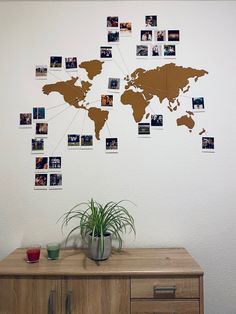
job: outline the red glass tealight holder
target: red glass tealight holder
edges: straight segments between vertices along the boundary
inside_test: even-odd
[[[35,263],[39,261],[40,255],[40,246],[35,246],[28,248],[26,252],[27,257],[26,260],[29,263]]]

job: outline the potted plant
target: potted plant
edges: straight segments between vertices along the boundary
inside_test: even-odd
[[[108,258],[111,253],[112,239],[118,241],[118,249],[121,249],[123,244],[122,235],[126,231],[135,232],[134,220],[126,208],[122,205],[125,201],[123,200],[116,202],[111,201],[103,205],[91,199],[90,201],[77,204],[70,210],[61,216],[62,224],[62,229],[67,226],[71,221],[78,220],[78,224],[69,232],[66,238],[66,244],[72,233],[79,231],[82,239],[88,243],[88,253],[89,257],[95,260],[104,260]]]

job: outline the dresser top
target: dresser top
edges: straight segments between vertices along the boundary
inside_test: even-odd
[[[0,276],[11,275],[24,276],[31,275],[39,276],[43,275],[54,276],[113,276],[130,276],[141,276],[156,275],[160,276],[171,275],[203,275],[203,270],[184,248],[146,248],[124,249],[121,251],[114,251],[107,261],[96,262],[90,259],[86,255],[86,251],[79,249],[61,249],[59,260],[48,260],[46,250],[42,248],[39,263],[29,264],[25,261],[26,249],[21,248],[17,249],[0,262]]]

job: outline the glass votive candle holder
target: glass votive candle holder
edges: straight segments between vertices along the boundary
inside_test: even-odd
[[[35,245],[33,246],[32,246],[28,248],[27,247],[26,254],[26,261],[29,263],[35,263],[39,261],[40,255],[40,249],[41,249],[40,245]]]
[[[58,243],[51,243],[47,244],[47,249],[48,259],[51,260],[57,260],[59,257],[60,248],[60,244]]]

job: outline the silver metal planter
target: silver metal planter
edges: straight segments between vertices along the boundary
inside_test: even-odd
[[[98,261],[102,260],[106,260],[110,255],[111,253],[112,241],[111,234],[108,234],[104,236],[104,248],[102,251],[101,241],[101,237],[96,237],[92,239],[92,237],[90,234],[88,237],[88,254],[91,259]]]

